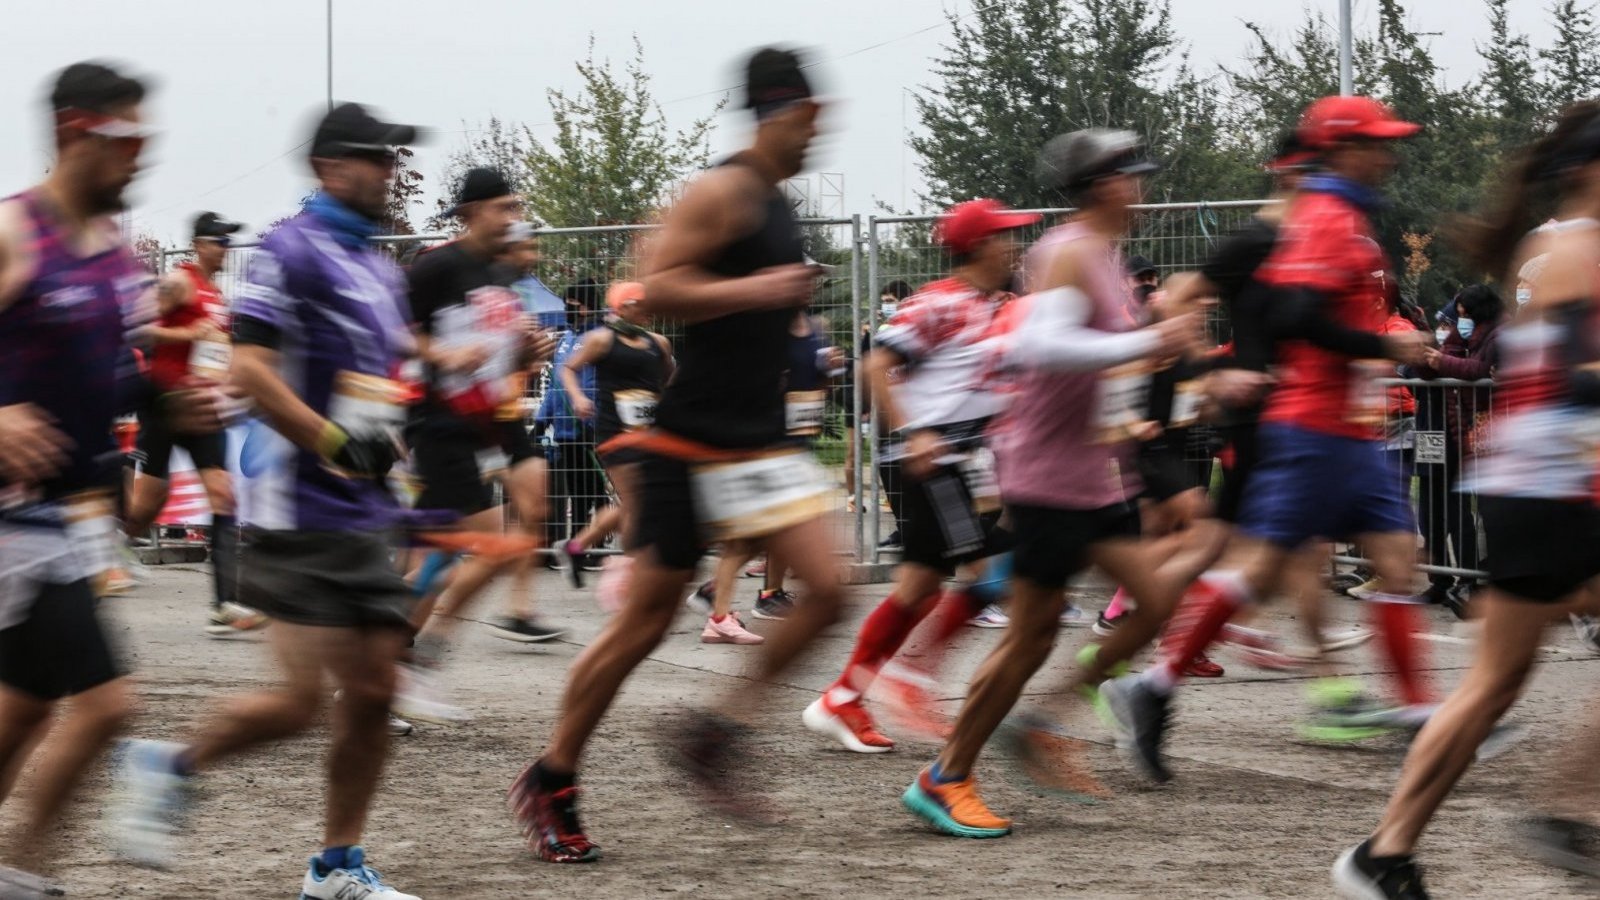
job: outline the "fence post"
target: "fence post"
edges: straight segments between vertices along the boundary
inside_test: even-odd
[[[863,389],[862,376],[865,358],[858,358],[852,369],[852,386],[849,419],[847,423],[847,438],[856,448],[851,455],[853,495],[855,510],[853,525],[855,548],[855,558],[858,563],[866,561],[865,548],[863,469],[862,461],[864,450],[860,429]],[[851,322],[850,339],[853,345],[847,350],[853,358],[860,354],[862,280],[862,225],[860,213],[851,216]]]
[[[873,564],[879,563],[881,485],[879,479],[879,462],[880,452],[877,423],[880,412],[877,404],[873,404],[869,416],[869,427],[864,443],[870,450],[870,466],[871,492],[869,502],[857,505],[859,513],[867,518],[867,549]],[[868,233],[868,257],[867,280],[868,302],[868,331],[875,338],[878,329],[879,305],[876,301],[879,281],[879,244],[877,216],[869,216],[867,223]]]

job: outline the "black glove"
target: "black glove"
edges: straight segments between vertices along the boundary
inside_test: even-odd
[[[334,423],[330,423],[319,445],[320,454],[334,466],[356,477],[369,478],[383,478],[400,457],[401,450],[393,437],[383,433],[373,433],[353,435]]]

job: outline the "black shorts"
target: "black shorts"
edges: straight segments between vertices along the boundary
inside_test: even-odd
[[[669,570],[693,570],[703,554],[704,548],[694,503],[689,463],[678,459],[647,453],[640,459],[637,483],[638,509],[634,511],[634,534],[624,536],[624,547],[631,552],[653,550],[657,564]]]
[[[0,632],[0,683],[38,699],[49,701],[80,694],[125,675],[97,614],[98,601],[87,578],[69,583],[41,583],[25,620]]]
[[[226,469],[226,434],[220,431],[206,434],[180,434],[170,430],[164,416],[151,407],[139,415],[139,428],[136,458],[143,474],[162,480],[169,479],[171,454],[174,447],[180,447],[188,453],[196,470]]]
[[[1140,514],[1134,503],[1125,502],[1098,509],[1077,510],[1013,504],[1006,506],[1010,528],[1014,536],[1013,573],[1047,589],[1060,589],[1088,564],[1088,551],[1093,544],[1114,539],[1132,539],[1140,536]]]
[[[1478,499],[1488,550],[1489,584],[1518,598],[1540,602],[1557,602],[1568,597],[1600,572],[1600,512],[1589,502],[1482,495]]]
[[[1004,552],[1009,546],[1009,535],[995,528],[999,513],[981,514],[976,511],[969,486],[957,466],[941,466],[925,481],[906,480],[902,500],[903,525],[901,530],[903,543],[902,561],[928,567],[950,576],[960,564]]]
[[[319,532],[248,529],[243,532],[239,585],[239,602],[276,620],[301,625],[362,629],[388,627],[411,629],[409,618],[417,599],[391,560],[391,545],[384,535],[359,532]]]
[[[1247,485],[1256,467],[1258,458],[1257,423],[1253,421],[1227,426],[1221,434],[1232,448],[1233,464],[1224,471],[1222,486],[1217,498],[1216,511],[1218,518],[1231,524],[1237,524]]]
[[[1183,444],[1175,445],[1161,440],[1143,443],[1139,446],[1136,461],[1137,467],[1144,485],[1144,496],[1156,502],[1163,502],[1196,486],[1192,483],[1190,468],[1185,461]]]
[[[407,431],[414,472],[423,486],[415,505],[420,509],[448,509],[466,516],[487,510],[495,506],[493,489],[480,467],[479,454],[497,449],[505,454],[510,467],[540,455],[525,428],[518,422],[495,423],[490,432],[482,433],[460,426],[424,422]]]

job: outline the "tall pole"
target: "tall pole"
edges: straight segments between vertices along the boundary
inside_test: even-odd
[[[1352,0],[1340,0],[1339,19],[1340,34],[1339,57],[1340,94],[1347,96],[1353,94],[1353,51],[1352,28]]]
[[[327,106],[330,113],[333,107],[333,37],[332,33],[333,15],[333,0],[326,0],[326,15],[327,63],[326,67],[327,77]]]

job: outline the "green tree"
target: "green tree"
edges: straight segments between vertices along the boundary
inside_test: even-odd
[[[1600,37],[1597,33],[1593,7],[1574,0],[1559,0],[1551,8],[1550,14],[1555,28],[1555,38],[1550,47],[1538,51],[1543,70],[1542,82],[1549,103],[1554,111],[1576,101],[1594,98],[1600,91]]]
[[[1485,67],[1478,80],[1484,104],[1502,151],[1523,144],[1533,137],[1547,110],[1543,84],[1538,80],[1534,54],[1526,34],[1512,31],[1509,20],[1509,0],[1485,0],[1490,24],[1490,41],[1475,48]]]
[[[476,167],[488,167],[500,170],[521,194],[526,184],[526,160],[531,142],[528,129],[510,124],[492,115],[487,121],[470,126],[463,122],[463,133],[470,135],[464,145],[457,148],[449,154],[440,179],[443,191],[436,201],[434,213],[427,219],[426,227],[433,231],[454,231],[459,225],[448,211],[454,206],[456,191],[467,170]]]

